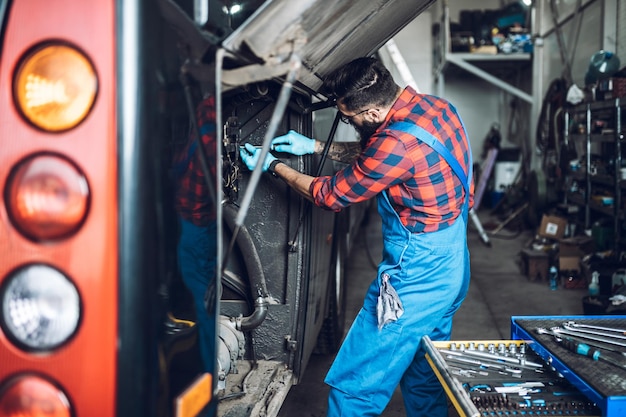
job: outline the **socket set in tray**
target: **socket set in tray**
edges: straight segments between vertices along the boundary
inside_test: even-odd
[[[531,349],[525,341],[514,340],[508,341],[455,341],[433,342],[426,336],[423,341],[430,364],[460,416],[474,417],[485,416],[602,416],[601,410],[583,394]]]

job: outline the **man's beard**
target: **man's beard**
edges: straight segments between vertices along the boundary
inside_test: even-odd
[[[377,123],[373,122],[363,121],[362,125],[360,126],[353,125],[353,126],[359,135],[360,139],[360,144],[362,149],[365,149],[366,145],[370,138],[376,131],[380,127],[381,123]]]

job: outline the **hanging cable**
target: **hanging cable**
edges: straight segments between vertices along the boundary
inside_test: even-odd
[[[324,164],[327,158],[328,153],[333,142],[335,135],[340,119],[340,115],[338,112],[335,117],[327,140],[324,147],[323,151],[321,155],[321,159],[317,168],[315,176],[319,177],[322,173]],[[294,251],[296,247],[297,238],[299,234],[299,231],[304,219],[308,214],[312,208],[312,203],[307,201],[306,207],[304,212],[300,216],[293,239],[288,242],[288,246],[290,251]]]

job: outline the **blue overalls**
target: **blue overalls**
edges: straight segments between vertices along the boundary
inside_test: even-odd
[[[211,281],[215,280],[217,232],[217,226],[215,221],[210,222],[208,226],[198,226],[186,220],[179,216],[181,230],[177,250],[179,266],[183,281],[193,298],[198,335],[199,350],[203,361],[203,368],[205,372],[213,373],[215,369],[216,345],[214,341],[216,332],[216,321],[215,316],[210,314],[205,306],[205,297],[208,289],[214,287]]]
[[[381,217],[384,244],[383,258],[378,267],[378,278],[370,285],[362,307],[350,329],[324,381],[331,386],[327,417],[359,417],[378,416],[383,412],[398,385],[401,387],[407,417],[444,417],[448,415],[447,399],[440,384],[426,360],[419,343],[425,334],[433,340],[449,340],[452,326],[452,319],[467,294],[470,278],[469,255],[466,238],[468,201],[466,197],[463,212],[450,227],[433,233],[411,233],[402,223],[384,191],[377,196],[379,213]],[[386,324],[379,330],[377,315],[377,305],[381,284],[387,279],[400,299],[404,311],[397,319]],[[469,186],[466,180],[464,187],[468,196]]]

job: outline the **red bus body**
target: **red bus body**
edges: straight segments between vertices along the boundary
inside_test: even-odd
[[[117,163],[116,79],[115,74],[116,61],[115,12],[113,3],[107,0],[81,1],[55,0],[48,2],[50,7],[41,7],[40,1],[15,1],[11,5],[4,29],[0,70],[0,177],[4,186],[10,171],[27,155],[45,152],[57,153],[72,161],[85,174],[91,192],[88,216],[80,229],[74,235],[56,242],[33,242],[13,227],[6,210],[0,208],[0,277],[5,277],[14,270],[28,264],[46,264],[62,271],[73,279],[82,299],[81,323],[78,332],[69,343],[52,352],[41,354],[28,353],[17,348],[0,332],[0,381],[25,372],[38,373],[57,383],[68,395],[76,416],[86,415],[115,416],[116,368],[118,306],[118,258]],[[98,77],[97,98],[89,115],[80,125],[68,132],[58,133],[45,132],[27,123],[16,108],[12,95],[14,71],[23,55],[35,46],[53,40],[67,42],[85,52],[95,67]]]

